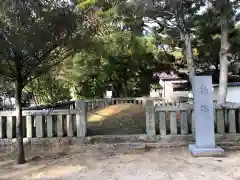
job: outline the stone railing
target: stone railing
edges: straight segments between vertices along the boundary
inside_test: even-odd
[[[195,125],[194,124],[194,118],[193,105],[191,104],[184,103],[168,105],[164,104],[160,105],[159,104],[155,104],[153,100],[148,100],[146,108],[146,131],[148,135],[156,135],[156,130],[159,131],[160,135],[185,135],[194,134]],[[213,111],[215,123],[215,134],[233,134],[240,133],[240,114],[239,112],[240,106],[232,104],[224,106],[214,105],[214,111]]]
[[[30,138],[37,137],[35,138],[50,137],[61,137],[65,136],[70,137],[76,136],[77,137],[85,137],[87,130],[87,115],[85,109],[68,109],[64,110],[31,110],[23,111],[23,119],[22,117],[23,125],[23,138]],[[15,111],[0,111],[0,139],[12,139],[16,137],[16,116]]]
[[[147,99],[148,100],[154,100],[154,103],[159,105],[162,104],[167,104],[165,105],[174,104],[179,104],[180,102],[179,100],[171,101],[167,101],[162,98],[154,97],[123,97],[125,98],[121,98],[97,99],[86,100],[88,103],[88,111],[91,111],[95,109],[100,108],[106,107],[110,105],[123,104],[137,104],[142,106],[145,107]]]
[[[64,142],[67,144],[75,143],[79,145],[83,142],[85,143],[104,142],[121,142],[125,141],[138,142],[145,142],[149,143],[156,142],[161,146],[163,144],[176,143],[176,145],[189,143],[194,141],[194,116],[192,104],[182,103],[156,103],[156,99],[152,98],[146,100],[146,134],[101,136],[87,136],[87,114],[89,101],[78,101],[75,105],[75,109],[43,110],[23,110],[23,135],[25,144],[27,145],[32,144],[35,148],[35,144],[39,144],[47,145]],[[216,141],[221,142],[239,142],[240,136],[240,115],[238,106],[229,106],[221,107],[215,105],[214,113],[215,123]],[[13,145],[13,149],[16,149],[14,144],[16,135],[16,115],[14,111],[0,111],[0,150]],[[131,101],[137,99],[125,98],[124,101]],[[114,98],[114,101],[123,100],[122,98]],[[36,146],[37,149],[40,146]]]
[[[123,104],[138,104],[142,106],[145,106],[145,103],[148,98],[146,97],[127,97],[125,98],[113,98],[99,99],[95,99],[87,100],[88,104],[88,111],[91,111],[98,108],[102,108],[106,107],[110,105]]]

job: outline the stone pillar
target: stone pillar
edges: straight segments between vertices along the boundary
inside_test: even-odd
[[[77,132],[77,136],[80,137],[85,137],[87,133],[87,117],[88,107],[88,103],[86,101],[82,100],[80,101],[76,101],[76,104],[75,105],[76,109],[79,109],[79,111],[77,115],[76,116],[76,120]]]
[[[32,117],[30,116],[26,116],[26,126],[27,130],[26,137],[28,138],[32,138],[33,134],[32,129]]]
[[[3,138],[3,118],[4,117],[0,116],[0,139]]]
[[[51,115],[46,117],[47,119],[47,137],[53,137],[53,119]]]
[[[8,116],[7,119],[7,138],[12,139],[13,137],[13,117],[12,116]]]
[[[57,136],[59,137],[63,137],[63,133],[64,135],[63,130],[63,119],[62,115],[58,115],[57,118]]]
[[[146,132],[148,136],[154,136],[156,135],[155,122],[155,112],[154,101],[152,100],[147,100],[146,103]]]
[[[195,76],[194,79],[194,85],[193,89],[194,99],[194,109],[195,131],[195,136],[196,144],[193,144],[189,146],[190,152],[191,152],[193,156],[219,155],[223,154],[224,150],[216,146],[215,140],[214,125],[213,107],[212,88],[212,77],[210,76]]]
[[[40,138],[43,137],[43,123],[42,116],[38,116],[40,115],[34,117],[36,126],[36,137]]]
[[[72,115],[70,115],[68,114],[66,118],[67,118],[67,136],[69,137],[73,137],[73,128]]]
[[[144,98],[142,101],[142,105],[143,107],[147,106],[147,100],[148,102],[147,98]],[[154,102],[154,101],[153,100],[153,102]]]

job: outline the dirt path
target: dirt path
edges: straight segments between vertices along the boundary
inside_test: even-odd
[[[90,130],[90,134],[88,135],[104,135],[125,134],[144,134],[145,132],[146,127],[145,116],[145,107],[144,109],[141,105],[129,104],[119,104],[117,105],[112,105],[102,108],[96,110],[88,114],[88,129]]]
[[[144,107],[138,104],[119,104],[115,105],[111,105],[103,108],[97,109],[93,111],[88,114],[88,124],[89,134],[87,135],[111,135],[122,134],[126,135],[127,134],[145,134],[146,132],[146,111]],[[177,111],[176,115],[179,131],[180,133],[180,120],[179,122],[180,116],[178,112]],[[159,129],[158,127],[157,129],[159,122],[156,118],[156,132],[159,133]],[[167,126],[169,131],[170,131],[169,126],[170,121],[167,121]],[[167,112],[166,116],[167,120],[169,120],[169,116]]]
[[[25,165],[17,166],[10,164],[3,164],[11,160],[6,157],[4,161],[0,161],[0,179],[4,179],[25,180],[29,179],[34,180],[46,180],[50,179],[55,180],[106,180],[188,180],[193,180],[197,179],[204,180],[240,180],[240,151],[230,151],[226,152],[226,157],[212,158],[214,157],[197,158],[191,157],[187,147],[175,148],[164,148],[147,150],[145,149],[136,150],[118,149],[110,149],[103,145],[91,146],[87,148],[74,147],[66,153],[45,154],[43,153],[36,158]]]

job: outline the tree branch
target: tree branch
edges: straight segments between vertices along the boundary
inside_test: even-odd
[[[71,50],[70,52],[66,52],[68,53],[66,54],[57,61],[55,63],[44,66],[45,68],[43,69],[42,67],[41,71],[38,71],[34,76],[30,77],[33,72],[37,70],[35,69],[39,68],[37,67],[30,71],[25,75],[24,76],[24,85],[25,85],[35,79],[42,75],[45,71],[46,72],[52,68],[56,66],[62,62],[73,53]],[[28,78],[29,77],[31,78]]]

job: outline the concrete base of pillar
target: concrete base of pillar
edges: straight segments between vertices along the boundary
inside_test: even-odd
[[[211,148],[200,148],[195,145],[197,144],[193,144],[189,145],[189,150],[191,154],[195,157],[200,157],[211,156],[215,157],[213,156],[222,156],[224,155],[224,151],[223,149],[219,147]]]

